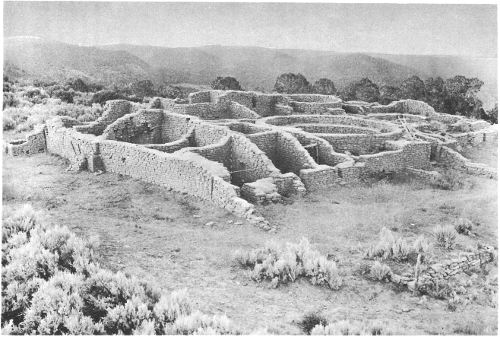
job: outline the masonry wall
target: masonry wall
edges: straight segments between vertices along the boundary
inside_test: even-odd
[[[76,127],[76,130],[82,133],[86,133],[96,135],[100,135],[106,128],[109,125],[115,121],[119,118],[133,112],[137,109],[130,101],[124,100],[109,100],[105,105],[103,114],[95,121],[85,125],[80,125]]]
[[[40,126],[29,134],[23,139],[12,141],[5,145],[5,149],[6,153],[12,156],[26,155],[30,155],[38,153],[45,152],[46,148],[45,131],[45,126]]]
[[[208,145],[201,147],[189,147],[182,150],[183,151],[189,151],[200,155],[205,158],[209,160],[214,161],[221,163],[226,167],[230,167],[231,144],[231,140],[230,136],[225,136],[216,143]]]
[[[187,135],[192,133],[192,127],[190,123],[192,119],[195,119],[195,117],[187,116],[178,114],[168,113],[164,113],[163,121],[161,130],[162,136],[163,141],[168,142],[176,141]]]
[[[234,133],[232,136],[231,148],[230,169],[232,173],[232,180],[237,186],[247,182],[252,182],[262,178],[280,174],[280,172],[273,164],[263,151],[262,152],[259,148],[243,135],[241,135]]]
[[[86,165],[92,172],[100,168],[100,162],[98,162],[99,146],[99,141],[96,136],[89,134],[83,134],[70,127],[78,122],[67,118],[56,118],[51,120],[47,121],[46,141],[47,151],[60,156],[69,160],[72,165]]]
[[[497,171],[493,168],[481,163],[475,163],[464,157],[459,153],[447,147],[442,147],[439,154],[438,158],[437,158],[439,162],[447,166],[452,168],[472,175],[483,176],[488,178],[497,179]]]
[[[298,140],[291,135],[285,132],[278,132],[276,140],[275,162],[275,166],[279,168],[282,173],[292,172],[298,175],[302,169],[307,169],[316,168],[318,165],[305,149],[302,146]]]
[[[253,143],[262,151],[266,154],[266,156],[274,162],[276,157],[276,146],[278,135],[278,131],[266,131],[268,132],[263,132],[251,134],[247,134],[246,137]]]
[[[182,155],[169,154],[149,149],[139,145],[124,143],[108,140],[103,140],[100,144],[100,154],[104,167],[107,171],[126,175],[156,184],[171,188],[179,192],[185,192],[212,202],[219,206],[230,210],[244,213],[253,207],[249,204],[238,199],[238,189],[227,182],[229,178],[229,173],[223,165],[213,162],[193,153]]]
[[[291,134],[299,141],[301,145],[307,149],[311,157],[319,164],[323,164],[331,166],[335,166],[343,162],[352,160],[349,156],[336,152],[330,143],[325,140],[314,135],[295,128],[286,128],[286,131]]]
[[[431,106],[424,102],[415,100],[408,99],[406,100],[395,101],[387,105],[376,105],[365,107],[368,113],[398,113],[419,115],[428,116],[435,116],[436,114],[435,110]]]
[[[296,124],[294,126],[303,130],[307,132],[316,133],[324,133],[347,134],[372,134],[379,133],[378,130],[371,128],[352,126],[346,125],[324,124]]]
[[[350,134],[340,134],[316,133],[317,136],[326,140],[332,145],[336,152],[350,152],[356,155],[359,155],[383,151],[385,146],[386,141],[399,138],[399,134],[374,134],[370,135]]]
[[[335,184],[340,182],[340,177],[338,173],[338,169],[330,166],[324,165],[320,165],[315,168],[307,169],[302,169],[300,172],[300,177],[305,187],[309,191],[314,191],[324,189],[332,186]]]
[[[156,144],[163,143],[162,134],[162,127],[164,114],[162,110],[155,109],[157,110],[149,109],[151,110],[142,110],[136,113],[129,114],[119,118],[105,129],[103,136],[104,139],[114,140],[138,144]]]
[[[372,173],[379,172],[394,172],[401,171],[407,168],[426,169],[430,168],[431,145],[427,142],[419,141],[394,141],[392,142],[387,142],[388,151],[383,152],[371,155],[360,155],[359,160],[365,163],[365,170]]]

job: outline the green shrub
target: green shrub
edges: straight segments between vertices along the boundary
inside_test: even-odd
[[[33,130],[36,125],[45,123],[47,120],[57,116],[68,116],[76,119],[82,122],[92,121],[100,117],[103,111],[101,107],[97,104],[90,107],[64,103],[56,99],[49,99],[43,104],[37,104],[32,106],[28,106],[15,108],[8,108],[4,110],[4,128],[6,127],[5,123],[7,118],[9,118],[8,127],[12,128],[12,120],[17,132],[21,132]]]
[[[379,281],[383,281],[390,280],[390,279],[392,272],[390,267],[377,261],[372,265],[372,266],[370,270],[370,277],[374,279]]]
[[[14,129],[16,125],[14,120],[8,116],[3,115],[3,131],[6,131]]]
[[[252,279],[258,282],[264,280],[269,280],[274,287],[294,281],[301,277],[307,278],[314,285],[323,285],[335,290],[340,288],[342,281],[335,262],[327,260],[327,258],[311,248],[307,239],[303,238],[299,244],[287,243],[285,247],[280,246],[275,243],[267,243],[265,247],[247,252],[239,251],[235,252],[235,260],[243,267],[252,269]]]
[[[4,92],[3,95],[3,109],[10,107],[17,107],[19,104],[19,100],[14,93],[10,92]]]
[[[455,170],[451,169],[446,169],[436,181],[432,183],[432,186],[444,190],[450,190],[452,191],[462,189],[465,185],[466,179],[464,174],[462,174]]]
[[[31,207],[26,206],[16,212],[6,210],[2,235],[2,332],[17,334],[156,334],[183,333],[230,334],[238,333],[226,316],[208,316],[198,312],[193,312],[185,290],[167,294],[150,284],[120,273],[115,273],[101,268],[95,260],[92,245],[88,242],[79,238],[65,227],[45,226],[39,223],[37,216]]]
[[[80,334],[89,335],[103,332],[103,326],[99,323],[94,323],[90,317],[83,314],[82,309],[84,306],[84,302],[80,294],[84,280],[82,274],[75,274],[66,272],[62,272],[55,275],[41,284],[39,290],[33,295],[32,304],[26,311],[24,320],[22,325],[25,332],[34,332],[38,334],[50,335],[59,334]]]
[[[428,252],[430,248],[430,245],[426,239],[422,236],[418,237],[412,245],[409,244],[405,238],[399,237],[394,234],[389,230],[383,226],[379,235],[379,240],[376,244],[369,247],[365,253],[365,256],[370,259],[378,258],[385,259],[390,259],[402,262],[411,260],[412,261],[416,260],[418,254],[424,254]]]
[[[463,218],[459,218],[455,223],[454,227],[457,233],[466,235],[470,235],[472,230],[473,224],[469,219]]]
[[[108,90],[102,90],[97,92],[92,96],[91,103],[94,104],[94,103],[103,105],[104,104],[109,100],[123,99],[124,97],[123,95],[116,91]]]
[[[309,313],[303,316],[303,318],[298,322],[298,326],[305,332],[303,333],[310,335],[312,331],[314,328],[319,326],[323,327],[328,324],[328,323],[327,319],[318,313],[314,312],[313,313]]]
[[[453,226],[449,225],[443,226],[441,225],[434,228],[433,232],[437,245],[446,249],[451,249],[454,247],[457,235],[457,232]]]
[[[379,335],[390,335],[394,333],[392,328],[388,327],[388,324],[377,320],[369,321],[351,321],[343,320],[335,322],[324,325],[318,325],[313,328],[310,335]]]
[[[74,90],[72,89],[68,90],[64,89],[58,89],[53,91],[51,97],[57,98],[61,100],[63,102],[69,103],[73,103],[73,98],[76,94]]]

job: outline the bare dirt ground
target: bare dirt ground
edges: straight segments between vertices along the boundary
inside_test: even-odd
[[[188,287],[190,296],[199,309],[209,313],[225,313],[246,333],[266,326],[270,332],[285,334],[302,334],[296,323],[306,312],[319,311],[331,321],[342,319],[379,319],[394,327],[399,334],[452,334],[470,324],[479,325],[496,332],[498,308],[496,290],[491,294],[491,287],[497,288],[497,268],[493,264],[476,277],[471,289],[478,292],[477,300],[467,304],[459,304],[454,311],[449,308],[446,301],[414,295],[410,292],[397,290],[389,284],[372,282],[357,274],[365,249],[376,240],[380,229],[385,226],[412,240],[420,233],[430,237],[436,224],[452,224],[459,217],[467,217],[476,223],[473,230],[477,237],[460,236],[456,251],[460,251],[475,241],[480,241],[497,247],[498,227],[497,198],[497,181],[484,179],[471,179],[462,190],[452,191],[436,189],[415,182],[390,183],[383,181],[370,186],[354,187],[339,187],[319,193],[312,193],[290,205],[277,204],[259,208],[266,218],[280,227],[274,234],[263,231],[243,221],[242,225],[228,223],[242,220],[212,205],[135,179],[109,173],[97,175],[87,172],[67,172],[64,160],[45,154],[29,157],[3,157],[3,205],[13,206],[28,203],[43,211],[43,217],[53,224],[65,225],[79,234],[100,242],[97,250],[103,265],[113,270],[121,270],[155,282],[168,291]],[[304,280],[276,289],[252,281],[246,272],[234,264],[231,255],[237,249],[252,249],[262,246],[266,241],[297,242],[306,236],[315,248],[337,260],[345,282],[340,291],[313,286]],[[210,221],[216,222],[214,226],[205,226]]]

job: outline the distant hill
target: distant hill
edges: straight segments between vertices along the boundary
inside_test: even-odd
[[[148,78],[151,70],[149,65],[139,58],[124,51],[115,51],[92,47],[82,47],[33,37],[21,38],[4,38],[4,71],[7,76],[18,77],[22,73],[21,78],[51,80],[62,80],[73,77],[78,77],[106,83],[126,83],[139,78]]]
[[[172,48],[126,45],[111,45],[100,47],[107,50],[126,51],[144,60],[156,70],[158,76],[162,81],[173,82],[180,81],[192,83],[208,83],[218,76],[235,76],[246,89],[262,88],[270,91],[273,87],[276,79],[280,74],[288,72],[302,73],[312,82],[322,77],[331,78],[340,88],[352,81],[367,77],[379,83],[395,84],[403,79],[420,72],[410,67],[401,65],[382,59],[363,54],[352,54],[329,52],[294,50],[284,50],[254,47],[236,47],[210,46],[187,48]]]
[[[77,76],[108,84],[121,84],[148,77],[156,83],[190,83],[200,85],[207,85],[218,76],[235,76],[245,89],[272,90],[277,76],[285,72],[302,73],[311,83],[322,77],[331,78],[339,89],[348,83],[366,77],[381,85],[385,84],[396,85],[406,78],[416,74],[423,79],[438,76],[446,78],[459,74],[471,77],[478,77],[486,83],[480,95],[489,105],[496,101],[496,59],[470,59],[451,56],[421,56],[338,52],[248,47],[208,46],[185,48],[174,48],[120,44],[94,47],[84,47],[30,37],[32,38],[8,38],[4,40],[4,70],[7,75],[17,78],[32,79],[50,79],[59,80]]]

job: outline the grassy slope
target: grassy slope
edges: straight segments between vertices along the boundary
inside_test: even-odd
[[[188,287],[191,296],[200,308],[209,313],[224,312],[247,331],[264,326],[283,334],[300,332],[295,323],[306,311],[321,310],[330,320],[376,318],[389,321],[402,333],[451,333],[457,327],[473,320],[489,326],[497,326],[497,309],[483,300],[463,306],[452,312],[447,310],[445,301],[415,297],[408,292],[397,292],[388,285],[370,282],[353,274],[361,260],[362,250],[374,241],[381,226],[387,226],[411,238],[421,233],[429,234],[435,224],[452,223],[455,218],[462,216],[481,223],[473,229],[481,241],[497,246],[497,198],[496,181],[476,179],[466,190],[454,191],[435,190],[416,184],[397,184],[379,183],[372,187],[345,187],[309,195],[291,205],[273,205],[262,208],[263,214],[271,221],[280,224],[280,230],[275,234],[266,233],[246,223],[240,226],[226,223],[239,220],[230,214],[211,205],[143,182],[112,174],[95,175],[88,172],[66,172],[62,159],[43,154],[27,158],[3,158],[3,204],[33,203],[35,207],[44,209],[44,215],[50,222],[66,225],[79,234],[100,239],[99,253],[105,266],[115,270],[123,270],[155,281],[168,290]],[[305,280],[277,289],[268,289],[265,284],[256,284],[231,262],[231,253],[238,248],[256,248],[271,239],[296,242],[305,235],[315,247],[325,254],[334,254],[345,274],[346,286],[337,292],[309,285]],[[460,236],[459,248],[467,245],[471,239]],[[480,277],[495,278],[497,268],[493,267],[488,276]],[[204,226],[209,220],[218,223],[213,227]]]

